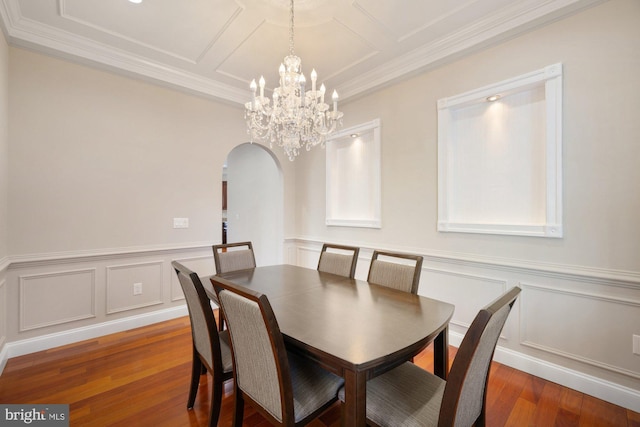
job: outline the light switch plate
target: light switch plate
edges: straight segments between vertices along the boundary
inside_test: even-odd
[[[173,218],[173,227],[174,229],[181,228],[189,228],[189,218]]]
[[[633,353],[636,355],[640,355],[640,335],[633,335]]]

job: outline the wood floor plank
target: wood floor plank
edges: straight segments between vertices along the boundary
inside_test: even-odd
[[[535,404],[526,398],[520,397],[516,401],[504,425],[508,427],[519,427],[533,425],[532,421],[536,408]],[[489,422],[488,425],[492,425]]]
[[[555,424],[560,408],[560,401],[562,393],[562,387],[558,384],[547,382],[541,379],[538,379],[544,383],[541,393],[536,405],[536,409],[532,421],[532,425],[551,426]]]
[[[210,391],[210,377],[203,375],[193,411],[186,408],[191,368],[191,333],[188,316],[173,320],[10,359],[0,377],[0,403],[70,403],[71,426],[94,427],[113,426],[188,427],[205,426],[208,418]],[[491,370],[487,399],[487,426],[554,426],[558,427],[593,426],[640,427],[640,414],[614,405],[494,362]],[[224,394],[219,426],[231,427],[233,407],[233,382],[224,384]],[[340,427],[341,405],[337,403],[311,423],[310,427]],[[245,411],[244,427],[268,427],[269,423],[247,404]],[[433,351],[431,346],[415,357],[414,363],[429,371],[433,372]],[[455,359],[456,348],[450,347],[450,359]]]
[[[580,419],[580,426],[618,427],[628,425],[628,421],[625,409],[620,407],[588,395],[584,395]]]

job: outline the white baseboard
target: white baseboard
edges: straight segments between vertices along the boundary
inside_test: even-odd
[[[498,346],[494,355],[494,360],[500,363],[541,378],[595,397],[636,412],[640,412],[640,392],[636,390],[564,367]],[[462,341],[463,334],[449,331],[449,344],[457,348]]]
[[[0,352],[0,374],[1,374],[9,358],[23,355],[102,336],[152,324],[188,315],[188,311],[186,305],[179,306],[115,320],[88,326],[18,341],[6,343]]]

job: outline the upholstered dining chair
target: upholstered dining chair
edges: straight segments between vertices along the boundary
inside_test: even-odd
[[[248,241],[227,244],[213,245],[213,250],[215,266],[217,274],[240,270],[248,269],[256,267],[256,265],[252,242]]]
[[[227,331],[218,331],[209,299],[197,274],[176,261],[172,261],[172,265],[175,270],[184,293],[189,313],[192,333],[192,368],[190,388],[187,406],[188,409],[193,409],[201,375],[205,369],[212,377],[212,387],[209,420],[209,427],[217,426],[221,408],[223,382],[232,378],[232,358]]]
[[[255,256],[251,241],[242,242],[214,245],[212,246],[214,257],[214,261],[217,274],[225,273],[240,270],[250,269],[256,267]],[[219,312],[219,321],[218,326],[220,331],[224,330],[224,325],[225,321],[221,310]],[[221,306],[216,298],[212,298],[215,304]]]
[[[317,271],[326,272],[350,278],[354,278],[359,251],[358,247],[347,246],[343,245],[329,244],[325,243],[322,248],[318,264]]]
[[[491,361],[501,332],[513,305],[520,292],[520,288],[514,287],[484,308],[479,311],[468,330],[457,352],[446,381],[424,370],[410,362],[406,362],[398,367],[368,381],[366,392],[367,423],[376,427],[452,427],[485,426],[486,404],[486,393]],[[344,402],[344,389],[340,389],[339,398]]]
[[[416,255],[376,250],[373,253],[367,280],[368,282],[397,289],[414,294],[417,294],[422,267],[423,257]],[[412,263],[412,265],[405,263],[407,262]]]
[[[215,288],[226,318],[230,336],[234,369],[235,405],[233,426],[241,427],[243,423],[244,403],[248,402],[262,415],[275,425],[286,426],[302,426],[310,422],[337,400],[337,391],[344,383],[343,379],[325,370],[318,365],[298,355],[286,351],[283,338],[267,296],[245,289],[229,284]]]

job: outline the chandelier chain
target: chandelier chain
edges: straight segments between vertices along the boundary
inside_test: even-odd
[[[290,55],[294,55],[294,0],[290,0],[290,20],[289,41],[289,51]]]

